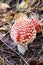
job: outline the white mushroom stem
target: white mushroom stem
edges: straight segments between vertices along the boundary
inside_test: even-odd
[[[23,54],[27,51],[25,50],[29,50],[28,49],[27,45],[23,46],[23,45],[18,44],[18,51],[22,54]]]

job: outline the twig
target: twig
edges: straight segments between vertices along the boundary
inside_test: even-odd
[[[11,65],[11,64],[5,56],[4,58],[10,65]]]
[[[29,65],[25,59],[17,52],[8,45],[1,39],[2,42],[7,46],[14,52],[22,58],[26,64],[27,65]]]

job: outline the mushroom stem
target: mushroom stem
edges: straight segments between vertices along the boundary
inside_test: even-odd
[[[27,51],[25,50],[28,50],[28,46],[26,44],[25,46],[18,44],[18,51],[22,54],[23,54]]]

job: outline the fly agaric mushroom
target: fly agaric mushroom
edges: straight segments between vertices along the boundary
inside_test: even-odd
[[[14,42],[17,43],[18,49],[20,53],[24,54],[25,52],[28,48],[27,47],[28,43],[32,42],[36,37],[36,30],[34,24],[30,23],[28,19],[24,17],[20,17],[20,19],[19,17],[13,25],[11,29],[11,37]]]

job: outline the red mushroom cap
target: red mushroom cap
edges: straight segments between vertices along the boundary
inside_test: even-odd
[[[35,39],[36,35],[36,30],[34,25],[27,20],[27,18],[22,17],[18,19],[17,19],[15,23],[13,25],[11,31],[11,37],[14,41],[16,43],[24,45],[31,42],[31,41]]]
[[[40,32],[39,21],[37,18],[34,18],[29,21],[36,26],[35,27],[35,28],[37,32]]]
[[[37,24],[38,26],[39,20],[36,18],[34,18],[29,21],[36,26]]]

